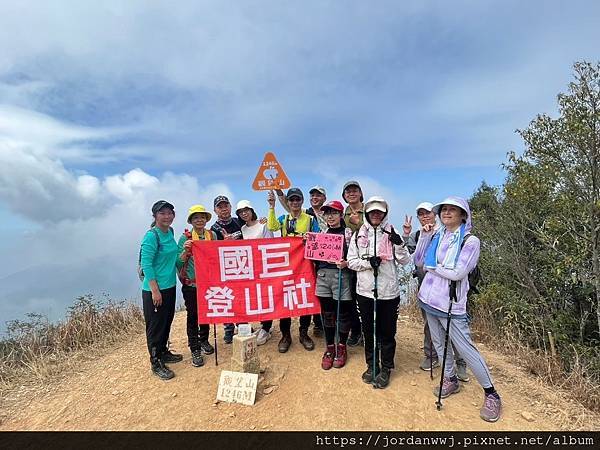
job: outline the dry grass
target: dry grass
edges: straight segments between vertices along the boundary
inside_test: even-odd
[[[73,355],[80,353],[93,346],[94,350],[122,340],[124,337],[143,330],[143,314],[139,307],[129,303],[106,300],[98,303],[91,295],[78,298],[68,311],[67,318],[58,324],[52,324],[45,317],[38,314],[28,314],[28,321],[15,320],[8,323],[6,338],[0,342],[0,397],[15,386],[37,381],[42,382],[64,369]]]
[[[600,412],[600,383],[594,379],[592,365],[588,358],[583,358],[575,347],[571,345],[571,351],[561,356],[553,356],[549,348],[537,349],[528,346],[513,332],[509,329],[499,330],[491,316],[486,315],[484,311],[478,311],[478,315],[473,323],[472,329],[478,340],[508,356],[531,374],[538,377],[548,385],[569,392],[569,396],[593,412]]]

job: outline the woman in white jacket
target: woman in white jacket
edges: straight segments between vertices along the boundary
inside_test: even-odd
[[[365,342],[365,354],[367,369],[362,376],[364,383],[372,383],[377,388],[384,388],[389,384],[390,372],[394,367],[396,325],[400,291],[395,262],[404,265],[410,262],[410,255],[401,237],[387,221],[388,211],[388,203],[381,197],[372,197],[364,204],[365,222],[351,238],[348,254],[348,267],[357,272],[357,294]],[[379,367],[379,354],[381,350],[381,371]],[[376,313],[376,325],[374,334],[374,313]],[[378,342],[378,347],[374,349],[374,342]]]

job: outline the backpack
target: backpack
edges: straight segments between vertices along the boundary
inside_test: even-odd
[[[141,244],[140,247],[138,259],[138,266],[137,270],[140,281],[143,281],[145,276],[143,270],[141,266]],[[148,231],[152,231],[155,234],[157,242],[157,253],[160,252],[162,246],[161,244],[159,235],[155,227],[153,227]],[[172,227],[168,227],[172,235],[174,235],[174,231]]]
[[[480,269],[478,264],[469,272],[468,276],[469,286],[469,290],[466,297],[469,297],[474,294],[479,294],[479,291],[477,287],[480,282],[482,277]],[[471,234],[467,234],[462,241],[460,249],[462,250],[466,242]]]

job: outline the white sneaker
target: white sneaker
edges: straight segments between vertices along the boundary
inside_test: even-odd
[[[261,328],[258,332],[257,337],[257,345],[264,345],[271,337],[272,336],[271,331],[267,331]]]

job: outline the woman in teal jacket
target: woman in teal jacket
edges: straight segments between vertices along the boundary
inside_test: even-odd
[[[175,217],[174,205],[161,199],[152,206],[153,221],[150,229],[145,234],[141,244],[140,257],[141,276],[143,280],[142,287],[142,298],[148,348],[150,355],[152,372],[160,378],[166,380],[173,378],[175,374],[164,363],[177,363],[182,360],[182,355],[173,354],[167,347],[170,329],[174,317],[176,297],[176,264],[178,253],[178,248],[171,225]]]

